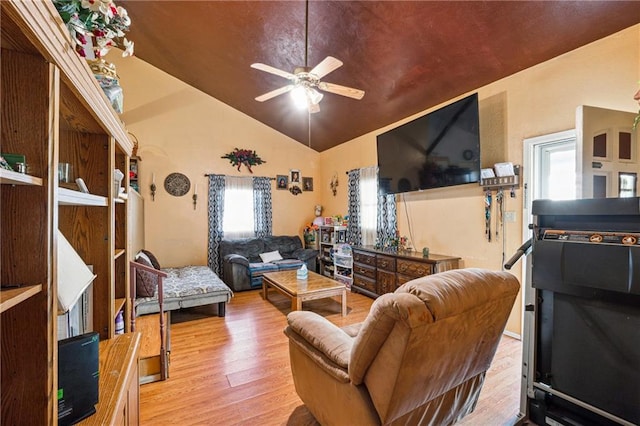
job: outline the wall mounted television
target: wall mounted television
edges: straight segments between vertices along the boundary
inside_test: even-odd
[[[476,93],[436,110],[405,124],[377,136],[377,151],[379,174],[379,188],[382,193],[391,194],[445,187],[476,182],[480,181],[480,146],[478,97]]]

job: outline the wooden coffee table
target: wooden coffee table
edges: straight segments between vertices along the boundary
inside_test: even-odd
[[[297,270],[284,271],[264,273],[262,283],[262,294],[264,299],[268,301],[268,288],[272,287],[292,299],[291,306],[291,311],[302,310],[302,302],[306,301],[337,296],[341,296],[342,316],[346,316],[347,312],[346,295],[346,289],[345,285],[329,278],[310,271],[306,280],[298,280],[296,276]]]

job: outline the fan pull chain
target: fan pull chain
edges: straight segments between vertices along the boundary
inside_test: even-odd
[[[307,108],[308,116],[308,147],[311,148],[311,113],[309,109],[310,108]]]

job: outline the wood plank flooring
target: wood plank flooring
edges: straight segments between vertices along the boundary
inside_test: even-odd
[[[318,425],[296,394],[291,375],[288,350],[288,340],[283,333],[291,300],[279,294],[270,293],[270,301],[263,301],[259,290],[237,293],[227,306],[225,318],[215,316],[215,306],[186,309],[173,313],[172,323],[170,377],[165,381],[142,385],[140,389],[141,425]],[[476,411],[462,420],[464,425],[513,425],[516,421],[519,404],[521,342],[504,336],[487,377]],[[305,302],[303,308],[319,313],[340,326],[364,321],[373,300],[360,294],[348,293],[348,316],[342,317],[338,300],[326,299]]]

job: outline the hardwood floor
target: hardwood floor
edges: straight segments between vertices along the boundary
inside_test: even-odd
[[[306,409],[295,392],[289,364],[288,341],[283,332],[290,307],[290,300],[275,292],[270,292],[270,301],[263,301],[259,290],[237,293],[227,306],[225,318],[215,317],[215,307],[192,308],[173,313],[172,323],[170,377],[165,381],[142,385],[140,389],[141,425],[317,425],[316,421]],[[518,413],[520,380],[521,342],[504,336],[489,372],[476,410],[461,423],[465,425],[514,425]],[[358,294],[348,293],[348,315],[343,318],[340,313],[340,304],[337,300],[327,299],[305,302],[304,309],[319,313],[340,326],[364,321],[373,300]]]

